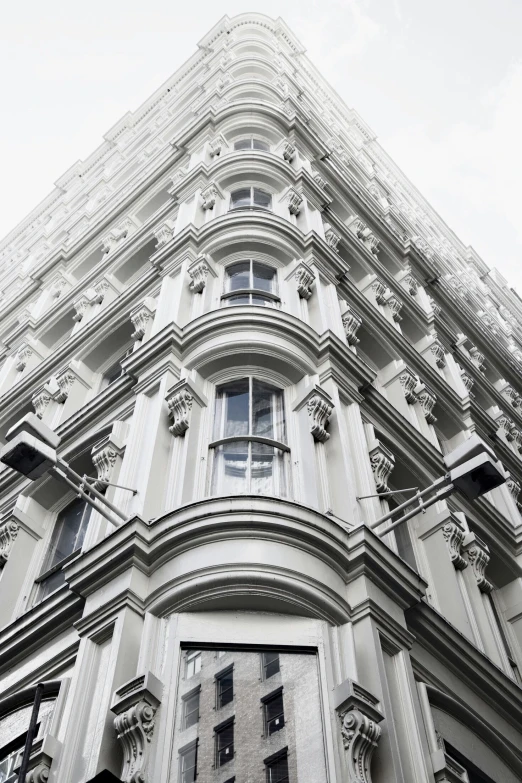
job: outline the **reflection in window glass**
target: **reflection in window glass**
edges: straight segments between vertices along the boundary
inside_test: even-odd
[[[258,436],[282,443],[286,442],[283,397],[282,390],[254,378],[246,378],[223,385],[217,389],[214,429],[214,441],[229,438],[234,440],[215,446],[212,485],[212,494],[241,494],[245,493],[285,495],[284,466],[284,451],[268,443],[259,442],[249,438]]]
[[[217,707],[221,708],[233,701],[233,670],[231,666],[229,670],[218,675],[216,679],[217,693]]]
[[[266,735],[271,735],[276,732],[281,730],[285,724],[284,716],[283,697],[282,688],[278,692],[264,699],[265,721],[265,731]]]
[[[190,693],[183,697],[183,727],[186,729],[198,722],[199,717],[200,688]]]
[[[269,146],[266,142],[250,137],[249,138],[241,139],[234,142],[234,150],[256,150],[269,151]]]
[[[201,670],[201,651],[188,651],[186,655],[186,678],[190,678],[196,674]]]
[[[233,760],[234,755],[234,724],[232,720],[225,725],[215,729],[216,753],[216,766],[221,766]]]
[[[78,498],[59,513],[53,532],[43,571],[44,573],[57,566],[66,558],[74,552],[81,550],[85,536],[92,509],[84,500]],[[38,600],[42,600],[65,582],[65,576],[63,570],[57,570],[40,582]]]
[[[276,674],[280,671],[279,655],[277,652],[269,651],[267,652],[263,652],[262,655],[263,679],[267,679]]]
[[[251,260],[245,260],[233,264],[226,269],[225,278],[225,293],[223,297],[224,305],[259,304],[265,306],[273,306],[279,301],[276,290],[277,273],[275,268],[263,263]],[[241,292],[236,294],[233,292]]]
[[[267,783],[286,783],[289,781],[288,760],[287,754],[285,753],[272,761],[266,761],[267,779]]]
[[[194,743],[192,746],[184,750],[180,751],[180,773],[181,783],[194,783],[197,775],[197,743]]]
[[[231,193],[231,209],[256,208],[270,210],[272,205],[272,198],[271,194],[257,187],[251,187],[247,188],[241,188]]]

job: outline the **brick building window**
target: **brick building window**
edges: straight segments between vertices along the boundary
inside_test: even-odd
[[[264,652],[261,654],[262,664],[262,678],[265,680],[278,673],[280,670],[279,653],[270,651],[268,652]]]
[[[216,767],[220,767],[232,760],[234,755],[234,724],[233,719],[220,725],[214,729],[215,735]]]
[[[201,669],[201,651],[188,651],[186,654],[186,677],[187,679],[193,676],[198,673]]]
[[[266,783],[288,783],[289,780],[288,769],[287,747],[281,751],[265,760],[266,774]]]
[[[200,687],[190,692],[182,697],[183,703],[183,729],[188,728],[199,721]]]
[[[269,736],[283,728],[285,724],[283,700],[283,687],[270,694],[262,699],[264,715],[265,736]]]
[[[197,775],[197,740],[186,747],[180,749],[179,753],[180,779],[181,783],[194,783]]]
[[[231,666],[224,671],[216,675],[216,700],[218,709],[232,702],[233,698],[233,666]]]

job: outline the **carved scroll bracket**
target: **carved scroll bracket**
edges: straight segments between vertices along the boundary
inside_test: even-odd
[[[116,714],[114,722],[118,740],[122,743],[124,759],[121,780],[125,783],[153,783],[148,776],[149,750],[155,727],[156,713],[161,701],[163,688],[162,683],[149,671],[136,677],[116,690],[113,696],[111,711]]]
[[[113,425],[111,433],[102,440],[94,445],[91,451],[91,458],[97,473],[97,479],[93,485],[98,491],[103,492],[107,489],[108,485],[111,481],[117,459],[123,456],[125,449],[125,444],[128,428],[127,423],[120,421],[116,421]]]
[[[462,551],[466,553],[478,586],[481,592],[488,593],[493,590],[493,586],[487,579],[485,575],[485,571],[490,559],[489,550],[487,545],[473,533],[468,533],[465,537],[462,547]]]
[[[347,680],[337,687],[334,692],[335,706],[339,717],[342,742],[345,753],[345,760],[348,772],[347,783],[372,783],[371,766],[371,760],[380,738],[382,732],[379,723],[383,720],[383,716],[378,707],[379,703],[375,697],[353,680]]]
[[[462,570],[468,566],[467,560],[461,555],[461,547],[467,532],[458,521],[456,517],[452,517],[451,520],[446,523],[442,529],[443,536],[449,552],[451,561],[457,570]]]
[[[189,285],[190,290],[194,293],[201,293],[206,285],[209,274],[214,277],[217,276],[212,264],[207,256],[201,255],[196,258],[189,266],[187,271],[191,281]]]
[[[380,493],[389,491],[387,481],[393,470],[395,462],[395,458],[391,451],[386,447],[381,442],[377,440],[369,452],[371,466],[374,476],[377,492]]]
[[[172,423],[168,430],[175,436],[184,436],[189,427],[192,413],[193,403],[195,400],[200,407],[207,406],[207,400],[204,394],[189,380],[185,379],[177,383],[169,389],[165,398],[167,405],[170,419]]]
[[[314,270],[303,260],[298,263],[293,273],[296,283],[297,290],[300,297],[307,300],[311,298],[313,292],[312,287],[316,276]]]
[[[17,537],[19,529],[19,525],[17,521],[13,516],[9,516],[6,520],[0,523],[0,566],[3,566],[8,559],[13,545]]]

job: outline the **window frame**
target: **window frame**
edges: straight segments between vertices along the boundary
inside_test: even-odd
[[[202,665],[201,654],[202,650],[192,649],[185,649],[185,678],[186,680],[190,679],[195,676],[201,671]],[[199,667],[196,671],[196,665],[194,668],[194,672],[189,675],[188,672],[189,664],[198,659],[199,659]]]
[[[234,690],[234,679],[233,677],[234,667],[233,663],[215,675],[216,703],[216,709],[218,710],[223,708],[232,703],[235,697]],[[224,690],[220,690],[221,681],[228,675],[232,675],[232,684]],[[223,703],[222,698],[224,693],[228,693],[228,691],[232,691],[231,699]]]
[[[265,759],[264,758],[264,762],[266,773],[266,783],[284,783],[285,781],[289,782],[288,759],[288,745],[280,750]],[[284,757],[287,763],[287,774],[285,778],[282,778],[277,781],[273,781],[271,778],[270,771],[273,766]]]
[[[283,686],[278,687],[278,688],[260,699],[263,707],[264,736],[267,738],[281,730],[286,726],[283,695]],[[281,712],[269,718],[268,715],[268,705],[280,697],[281,697]],[[272,731],[270,731],[270,725],[275,721],[279,721],[282,717],[282,725],[280,725]]]
[[[214,728],[215,748],[215,768],[218,769],[233,760],[235,755],[234,749],[235,739],[235,732],[234,730],[235,716],[231,717]],[[231,727],[232,729],[232,740],[228,745],[224,745],[221,749],[219,746],[219,737],[223,735],[224,731]],[[229,754],[228,752],[223,755],[230,757],[221,763],[220,761],[221,755],[225,750],[229,750],[231,747],[233,751]]]
[[[188,770],[183,770],[183,761],[190,752],[194,751],[194,766],[187,768],[190,770],[194,770],[194,774],[192,780],[187,783],[193,783],[197,778],[198,748],[198,743],[199,737],[178,750],[179,762],[179,779],[180,783],[184,783],[184,775]]]
[[[265,681],[269,679],[277,674],[279,674],[281,670],[280,665],[280,654],[278,651],[268,650],[261,652],[261,664],[262,680]],[[272,654],[270,653],[277,655],[278,667],[277,671],[267,676],[266,671],[268,667],[273,661],[266,663],[265,660],[265,655]]]
[[[198,686],[185,694],[182,695],[181,699],[183,704],[182,709],[182,732],[199,722],[200,718],[200,701],[201,685]],[[194,722],[187,724],[187,719],[188,715],[192,715],[196,710],[192,710],[192,712],[187,715],[186,707],[189,700],[195,697],[197,695],[198,699],[197,708],[197,718]]]
[[[271,152],[270,144],[254,134],[248,136],[244,136],[234,139],[233,144],[233,152]],[[250,147],[246,148],[236,148],[236,144],[246,140],[250,140]],[[255,140],[266,147],[257,148],[253,146]]]
[[[224,268],[224,279],[223,292],[221,295],[221,301],[227,303],[228,300],[236,296],[249,296],[251,299],[256,296],[274,303],[280,304],[278,271],[277,267],[265,262],[251,257],[234,260]],[[227,284],[230,280],[229,273],[231,269],[240,264],[249,262],[249,277],[250,287],[232,290],[227,290]],[[256,264],[274,271],[274,275],[272,281],[274,289],[270,291],[254,287],[254,265]],[[251,301],[245,306],[263,306]]]
[[[242,185],[244,186],[239,186],[234,190],[230,190],[230,198],[228,211],[255,210],[266,212],[273,212],[273,193],[257,185]],[[239,192],[241,190],[250,189],[250,205],[245,205],[233,206],[233,200],[234,194]],[[258,191],[270,197],[270,202],[269,206],[264,206],[255,204],[255,191]]]

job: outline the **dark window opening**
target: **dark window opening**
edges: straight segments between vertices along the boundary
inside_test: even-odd
[[[197,775],[197,742],[186,748],[181,750],[180,751],[180,775],[181,783],[195,783]]]
[[[262,699],[264,707],[265,729],[265,735],[269,736],[282,729],[285,724],[282,688],[276,692]]]
[[[195,724],[199,721],[199,714],[200,688],[183,696],[183,728],[185,729]]]
[[[231,666],[230,668],[216,676],[217,707],[217,708],[221,708],[233,701],[233,669]]]
[[[265,680],[276,674],[280,671],[280,667],[279,654],[276,652],[269,651],[271,652],[262,652],[262,659],[263,679]]]
[[[230,721],[225,724],[215,729],[216,757],[216,766],[218,767],[222,766],[232,760],[234,755],[234,725],[233,721]]]
[[[285,751],[279,754],[275,757],[265,760],[266,772],[266,779],[267,783],[288,783],[289,779],[288,768],[288,761],[286,749]]]

